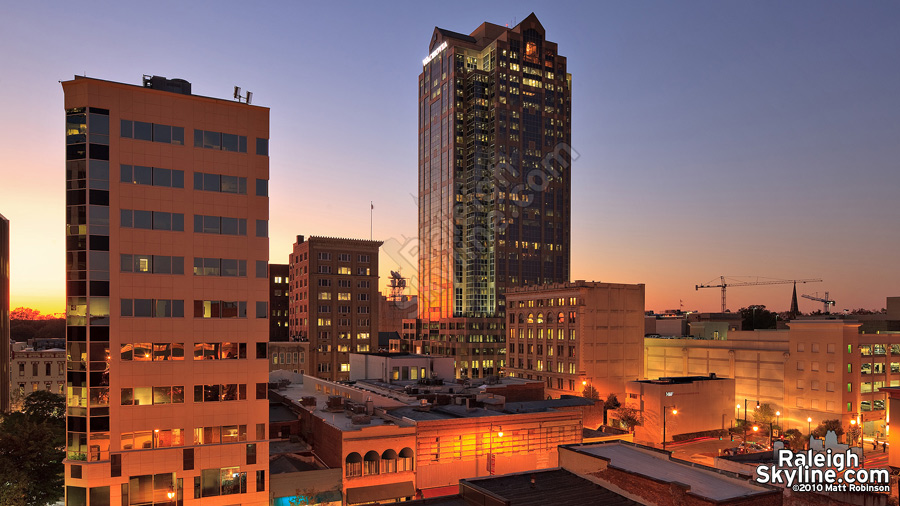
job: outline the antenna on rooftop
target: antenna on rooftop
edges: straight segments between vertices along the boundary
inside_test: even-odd
[[[249,105],[252,99],[252,92],[248,91],[246,93],[243,97],[241,94],[242,89],[238,86],[234,86],[234,91],[233,98],[239,102],[244,102]]]

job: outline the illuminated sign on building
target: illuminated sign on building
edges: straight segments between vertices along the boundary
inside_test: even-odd
[[[427,65],[430,61],[436,57],[442,51],[448,46],[446,41],[439,46],[427,57],[423,61],[423,66]]]

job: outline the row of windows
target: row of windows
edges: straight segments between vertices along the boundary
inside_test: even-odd
[[[332,280],[327,278],[320,278],[318,281],[318,287],[332,287]],[[351,285],[351,281],[344,279],[338,279],[338,286],[342,288],[349,288]],[[370,288],[370,282],[368,281],[357,281],[357,288]]]
[[[119,214],[121,227],[154,230],[184,231],[184,214],[176,213],[122,209]],[[194,232],[227,235],[247,235],[247,220],[243,218],[236,218],[213,216],[194,215]],[[268,220],[256,220],[256,237],[268,237]]]
[[[179,318],[184,317],[184,300],[142,299],[120,299],[121,311],[121,316],[126,317],[151,317],[155,318],[172,317]]]
[[[563,357],[567,347],[560,345],[556,347],[556,352],[558,356]],[[568,358],[574,358],[576,347],[574,346],[568,346]],[[536,355],[544,355],[544,346],[539,344],[536,348]],[[547,356],[554,356],[554,349],[553,345],[547,345]],[[518,354],[525,354],[525,345],[521,343],[518,343]],[[527,353],[531,354],[535,354],[535,345],[529,344],[527,347]],[[515,344],[511,344],[510,351],[512,353],[516,351]]]
[[[150,255],[142,255],[120,254],[121,272],[147,273],[164,274],[184,274],[184,257],[176,256]]]
[[[128,432],[121,434],[121,446],[122,450],[163,448],[185,446],[187,443],[188,431],[181,429],[166,429],[162,430]],[[224,444],[242,442],[247,440],[247,425],[229,425],[228,426],[200,427],[193,429],[192,445]]]
[[[881,344],[876,344],[872,345],[859,345],[860,356],[884,356],[887,352],[888,346]],[[900,344],[893,344],[889,347],[891,354],[900,354]],[[852,345],[848,345],[848,350],[849,352]]]
[[[184,128],[175,126],[128,120],[122,119],[120,125],[120,131],[121,137],[126,138],[179,145],[184,145]]]
[[[167,317],[184,317],[184,300],[137,299],[120,299],[121,305],[121,317],[152,317],[156,318]],[[247,318],[247,301],[194,300],[194,318]],[[268,306],[267,301],[256,301],[256,318],[267,318]]]
[[[206,402],[219,402],[243,400],[247,400],[247,384],[214,384],[212,385],[195,385],[193,400],[195,403]],[[257,399],[265,398],[265,389],[260,393],[258,389],[257,394]]]
[[[194,147],[197,147],[234,152],[247,153],[247,137],[234,134],[194,129]]]
[[[330,261],[332,258],[332,254],[329,252],[318,252],[318,260],[323,261]],[[352,255],[348,253],[339,253],[338,256],[338,261],[343,262],[351,262]],[[370,263],[370,256],[368,255],[359,254],[357,257],[357,261],[361,263]]]
[[[237,235],[246,236],[246,232],[247,220],[243,218],[234,218],[215,216],[194,215],[194,233],[204,233],[226,235]]]
[[[351,293],[347,292],[338,292],[336,300],[341,301],[348,301],[352,300]],[[318,293],[318,299],[323,301],[332,300],[332,293],[323,291]],[[369,301],[369,293],[357,293],[357,300],[362,301]]]
[[[357,327],[368,327],[370,324],[370,318],[359,318],[357,321]],[[351,326],[351,318],[340,318],[338,321],[338,326],[343,327],[347,327]],[[293,324],[304,326],[310,325],[307,318],[298,318],[293,320]],[[330,325],[330,320],[328,324]]]
[[[573,297],[565,298],[562,297],[558,298],[554,298],[543,300],[545,299],[523,301],[525,300],[511,301],[510,303],[510,307],[542,307],[545,305],[549,307],[571,305],[577,305],[578,301],[577,297]]]
[[[350,314],[352,308],[348,305],[338,305],[337,308],[337,313],[342,314]],[[318,305],[318,313],[331,313],[332,306],[328,305]],[[370,310],[368,306],[357,306],[357,314],[369,314]]]
[[[201,276],[245,277],[246,273],[247,264],[246,260],[214,258],[202,258],[194,257],[194,275]]]
[[[541,324],[545,323],[544,313],[538,313],[536,319],[533,313],[528,313],[527,316],[523,313],[509,313],[509,323],[530,324],[536,323]],[[559,324],[576,322],[576,311],[568,311],[568,318],[565,312],[553,313],[555,312],[549,312],[546,316],[546,323],[551,323],[555,322]]]
[[[354,477],[412,471],[414,454],[410,448],[404,448],[398,453],[394,450],[390,449],[385,451],[380,455],[374,451],[370,451],[366,453],[365,457],[361,457],[359,453],[355,452],[349,453],[345,459],[346,477],[350,478]]]
[[[120,167],[120,181],[124,183],[179,188],[184,188],[184,171],[154,167],[136,166],[122,164]]]
[[[125,361],[183,361],[185,357],[185,343],[145,343],[126,343],[120,345],[120,360]],[[238,343],[224,342],[222,343],[194,343],[193,360],[247,359],[247,343]]]
[[[509,338],[530,339],[534,339],[536,335],[538,340],[546,338],[553,340],[555,335],[557,340],[562,340],[566,338],[566,329],[560,329],[548,328],[537,328],[535,333],[535,328],[510,328],[509,333]],[[568,336],[569,340],[576,340],[576,329],[568,329]]]
[[[328,265],[318,265],[318,274],[332,274],[332,267]],[[356,273],[358,275],[365,275],[367,276],[371,274],[371,269],[367,267],[358,267]],[[342,275],[351,275],[352,271],[350,267],[338,267],[337,274]]]
[[[247,178],[243,177],[196,172],[194,174],[194,190],[212,191],[215,192],[237,194],[246,195],[247,191]]]
[[[184,215],[181,213],[174,213],[155,211],[149,211],[122,209],[120,211],[120,225],[125,228],[131,228],[155,230],[184,231]]]
[[[334,350],[340,353],[349,353],[351,350],[351,346],[346,344],[340,344],[333,346],[330,344],[319,344],[316,349],[319,353],[330,353]],[[356,353],[366,353],[370,351],[370,346],[367,344],[356,344]],[[341,370],[349,370],[349,364],[346,368]]]
[[[121,388],[121,405],[125,406],[152,405],[157,405],[177,403],[177,404],[184,403],[184,386],[156,386],[152,387]]]
[[[242,301],[194,300],[194,317],[199,318],[247,318],[247,301]],[[264,301],[256,301],[256,318],[267,318],[268,308],[268,303]]]
[[[184,274],[184,257],[153,255],[140,255],[120,254],[121,272],[165,274],[174,274],[179,275]],[[203,276],[243,277],[247,276],[247,261],[234,259],[204,258],[194,258],[194,275]],[[262,266],[265,268],[265,261]]]

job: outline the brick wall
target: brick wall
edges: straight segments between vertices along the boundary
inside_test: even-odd
[[[716,501],[689,494],[689,487],[675,483],[664,482],[622,471],[610,466],[603,470],[589,474],[599,479],[607,482],[656,506],[780,506],[784,503],[782,495],[777,491],[748,498],[737,498],[725,501]]]

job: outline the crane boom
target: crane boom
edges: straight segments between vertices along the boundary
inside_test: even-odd
[[[706,283],[695,285],[695,290],[702,288],[721,288],[721,301],[722,313],[726,312],[726,291],[727,287],[768,285],[789,284],[804,283],[821,282],[823,279],[804,279],[782,280],[750,281],[726,281],[725,276],[720,276],[720,284],[711,284],[714,280]]]
[[[825,292],[824,298],[818,297],[818,293],[814,296],[806,294],[800,295],[804,298],[815,301],[822,302],[824,307],[823,311],[826,315],[830,313],[829,306],[832,306],[836,304],[836,301],[830,299],[829,292]]]

